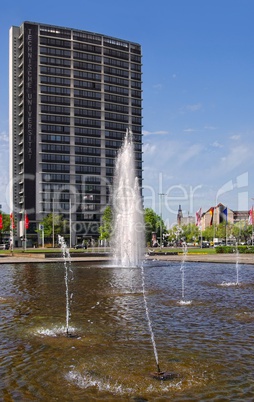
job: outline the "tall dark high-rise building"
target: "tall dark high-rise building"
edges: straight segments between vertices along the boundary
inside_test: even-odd
[[[142,79],[141,48],[139,44],[96,33],[74,29],[29,22],[25,22],[19,27],[11,27],[10,32],[10,173],[12,181],[10,199],[16,228],[15,243],[24,235],[25,215],[29,220],[28,237],[36,241],[39,222],[50,213],[63,215],[65,219],[71,223],[71,238],[73,243],[82,238],[98,237],[98,229],[105,206],[110,204],[111,190],[116,153],[122,144],[127,128],[132,130],[136,159],[136,172],[142,186]]]

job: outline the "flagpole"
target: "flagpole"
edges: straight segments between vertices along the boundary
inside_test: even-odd
[[[13,212],[11,212],[10,217],[10,248],[11,254],[13,257],[14,245],[13,242],[14,244],[13,236],[14,238],[13,223]]]
[[[226,218],[225,229],[225,233],[226,247],[227,245],[227,215],[226,213]],[[227,211],[227,208],[226,209]]]
[[[199,215],[200,225],[201,239],[201,248],[203,248],[202,243],[203,243],[202,232],[202,206],[200,209],[200,217]]]
[[[53,206],[52,221],[52,246],[54,249],[54,235],[55,237],[54,228],[55,230],[54,225],[54,194],[53,197]]]
[[[252,205],[251,215],[252,229],[252,247],[253,245],[253,203]],[[251,199],[254,200],[254,198]]]
[[[201,235],[200,236],[200,248],[202,248],[202,240],[203,242],[202,237],[202,208],[200,208],[196,213],[196,225],[200,231]]]
[[[26,210],[24,210],[23,222],[24,226],[24,249],[26,252],[26,244],[27,246],[26,241],[27,241],[26,238]]]
[[[72,223],[71,220],[71,199],[70,197],[69,204],[69,229],[70,243],[69,247],[71,248],[72,243],[71,228]]]

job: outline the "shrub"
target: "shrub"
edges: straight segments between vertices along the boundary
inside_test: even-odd
[[[254,253],[254,246],[239,246],[236,248],[236,246],[219,246],[215,248],[216,253],[236,253],[236,250],[241,254],[247,254]]]

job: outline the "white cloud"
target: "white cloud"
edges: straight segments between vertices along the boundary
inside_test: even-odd
[[[192,159],[201,153],[203,149],[204,149],[202,144],[193,144],[182,152],[179,156],[178,163],[181,165],[185,164],[187,162],[191,159]]]
[[[248,162],[253,159],[253,155],[252,148],[243,144],[238,146],[237,146],[230,149],[229,154],[221,158],[221,164],[222,164],[221,168],[225,169],[226,171],[230,171],[234,169],[239,166],[244,166],[244,161]]]
[[[162,84],[154,84],[153,87],[155,89],[160,89],[158,90],[162,89]]]
[[[240,139],[242,137],[239,135],[233,135],[229,138],[232,140],[236,141]]]
[[[143,132],[142,132],[144,136],[151,135],[166,135],[170,133],[167,131],[162,130],[158,131],[154,131],[154,132],[144,130]]]
[[[185,132],[194,132],[199,130],[197,130],[192,128],[188,128],[183,130]]]
[[[202,108],[202,104],[200,103],[196,103],[198,104],[190,104],[186,106],[186,110],[193,112],[200,110]]]
[[[217,127],[213,126],[204,126],[204,129],[209,130],[217,130]]]
[[[9,138],[6,132],[2,131],[4,132],[0,132],[0,141],[8,144],[9,142]]]
[[[143,152],[147,155],[154,155],[156,153],[157,149],[156,145],[155,144],[145,143],[143,147]]]
[[[216,140],[217,141],[214,141],[211,145],[212,147],[217,148],[221,148],[224,146]]]

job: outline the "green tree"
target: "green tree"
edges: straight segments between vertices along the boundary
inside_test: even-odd
[[[9,236],[10,230],[10,223],[11,225],[10,219],[10,215],[5,213],[1,211],[0,212],[1,216],[2,214],[2,229],[0,229],[0,240],[2,243],[4,235],[6,236],[8,234]]]
[[[244,242],[245,243],[251,242],[252,236],[252,225],[247,225],[247,223],[243,221],[239,221],[232,226],[232,230],[231,232],[232,234],[235,238],[238,243]]]
[[[151,242],[152,236],[152,232],[156,232],[157,240],[160,236],[160,231],[162,228],[162,235],[166,233],[167,231],[164,222],[159,215],[158,215],[150,208],[145,208],[144,213],[145,231],[145,235],[146,243],[147,243]]]
[[[44,232],[45,240],[48,241],[52,241],[53,239],[53,225],[54,227],[54,238],[55,236],[54,243],[56,239],[56,236],[60,235],[64,235],[65,233],[69,233],[69,225],[68,221],[64,219],[62,215],[54,214],[50,213],[40,222],[44,227]]]
[[[200,235],[200,231],[198,227],[193,223],[194,224],[190,224],[181,226],[182,232],[182,237],[184,237],[186,242],[188,243],[195,242],[193,241],[198,242]]]
[[[104,211],[102,218],[102,224],[99,228],[99,239],[102,240],[110,240],[110,239],[112,232],[113,215],[112,210],[110,206],[107,206]]]
[[[202,231],[202,238],[203,240],[212,241],[215,236],[216,232],[215,230],[215,226],[213,224],[212,226],[208,226],[205,230]]]

